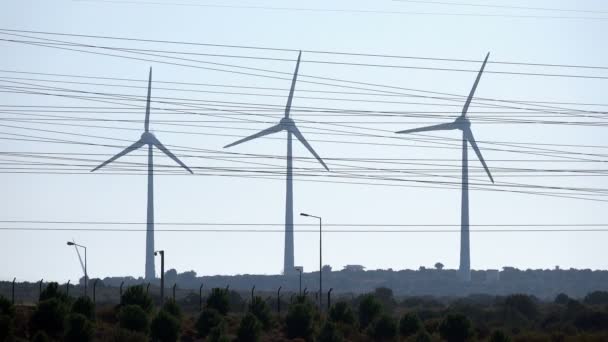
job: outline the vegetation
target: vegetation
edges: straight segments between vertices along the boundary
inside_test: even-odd
[[[93,305],[92,301],[84,297],[73,299],[67,297],[62,287],[50,283],[40,297],[45,299],[33,305],[13,305],[5,298],[0,297],[0,340],[17,341],[125,341],[129,342],[152,341],[280,341],[289,340],[329,342],[354,341],[456,342],[471,341],[497,342],[544,341],[608,341],[608,306],[605,292],[597,291],[578,297],[559,294],[543,300],[526,294],[512,294],[507,296],[485,295],[480,294],[457,298],[449,297],[397,297],[385,286],[364,295],[334,294],[335,302],[328,311],[319,311],[313,296],[295,296],[284,293],[281,314],[277,313],[276,293],[260,293],[248,305],[237,292],[224,289],[214,289],[206,293],[203,310],[199,312],[199,299],[197,295],[168,300],[161,307],[153,305],[160,302],[158,297],[149,297],[146,292],[132,286],[124,292],[122,305],[104,304]]]

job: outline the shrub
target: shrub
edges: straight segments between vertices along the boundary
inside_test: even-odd
[[[524,294],[514,294],[506,297],[504,303],[506,310],[513,310],[520,313],[528,319],[533,320],[538,314],[538,309],[536,304],[533,299],[529,296]]]
[[[122,328],[133,331],[142,333],[147,334],[149,329],[149,322],[148,317],[145,311],[138,305],[126,305],[121,307],[118,313],[118,317],[119,325]]]
[[[414,338],[414,342],[430,342],[432,341],[432,337],[428,332],[424,330],[420,330],[416,335]]]
[[[148,342],[148,339],[146,335],[142,333],[132,331],[126,329],[118,328],[113,330],[105,340],[113,342]]]
[[[349,305],[345,301],[341,301],[336,303],[330,308],[329,313],[329,318],[332,322],[341,323],[348,325],[354,325],[355,321],[355,317],[353,311]]]
[[[341,342],[345,340],[339,330],[337,329],[336,324],[331,321],[326,321],[322,328],[318,337],[318,342]]]
[[[182,315],[181,309],[177,303],[172,299],[165,301],[161,310],[164,311],[178,319],[181,319]]]
[[[9,336],[13,336],[14,332],[14,320],[11,316],[4,314],[0,314],[0,341],[2,341],[9,340]]]
[[[222,323],[212,329],[211,330],[208,336],[207,340],[210,342],[232,342],[229,338],[225,333],[225,325],[223,321]]]
[[[206,337],[211,331],[213,329],[221,325],[223,321],[221,314],[216,310],[212,308],[206,307],[201,313],[196,323],[196,327],[198,334],[202,337]]]
[[[52,298],[40,302],[30,318],[30,331],[35,332],[41,330],[50,336],[58,337],[63,333],[64,327],[64,321],[68,311],[67,306],[64,302],[56,298]]]
[[[180,328],[181,323],[178,317],[175,316],[167,311],[163,309],[155,316],[151,323],[150,329],[151,335],[153,341],[168,342],[176,342],[179,336]]]
[[[271,324],[271,310],[267,303],[260,297],[256,296],[250,304],[248,309],[250,313],[254,315],[262,325],[264,329],[269,329]]]
[[[509,342],[511,341],[509,337],[501,330],[495,330],[491,335],[489,341],[490,342]]]
[[[207,307],[215,310],[222,315],[226,315],[229,310],[229,302],[227,290],[218,288],[213,288],[209,296],[206,301]]]
[[[242,319],[238,328],[237,335],[237,340],[240,342],[255,342],[259,341],[262,327],[262,325],[258,319],[254,314],[250,312],[245,315]]]
[[[295,338],[299,337],[304,339],[308,339],[311,337],[313,330],[313,310],[310,304],[306,303],[299,303],[290,306],[287,314],[285,320],[287,336],[290,338]]]
[[[32,342],[50,342],[50,339],[47,334],[43,331],[37,331],[32,338]]]
[[[608,304],[608,292],[606,291],[595,291],[586,295],[584,299],[584,303],[590,305],[599,305]]]
[[[359,322],[361,329],[365,329],[368,325],[380,315],[382,308],[379,302],[374,296],[370,295],[366,295],[360,303],[359,306]]]
[[[399,322],[399,331],[402,337],[408,337],[417,333],[422,327],[422,323],[419,318],[415,313],[405,313],[401,318]]]
[[[52,283],[47,284],[46,288],[40,293],[39,300],[41,302],[46,300],[55,298],[65,302],[69,301],[68,300],[68,298],[66,294],[60,291],[59,286],[59,284],[55,282],[50,282]]]
[[[121,298],[121,306],[129,306],[134,305],[138,306],[142,309],[147,313],[150,313],[153,307],[153,304],[151,299],[145,291],[143,285],[136,285],[128,288],[123,294]]]
[[[373,321],[368,330],[368,334],[372,337],[377,341],[383,341],[394,340],[397,335],[397,325],[395,321],[391,316],[384,314],[377,319]]]
[[[66,323],[66,330],[65,332],[64,341],[69,342],[85,342],[93,340],[94,329],[93,324],[83,314],[77,313],[73,313],[68,316]]]
[[[92,300],[87,297],[80,297],[76,299],[72,305],[71,312],[81,314],[85,316],[88,320],[94,320],[95,316],[95,306],[92,301]]]
[[[563,293],[561,293],[557,295],[554,300],[554,303],[559,304],[567,304],[570,298],[565,294]]]
[[[15,314],[15,309],[13,304],[8,299],[1,295],[0,296],[0,315],[6,315],[12,318],[14,318]]]
[[[468,339],[472,334],[472,328],[470,320],[465,316],[461,314],[449,314],[440,322],[438,329],[440,334],[443,339],[449,342],[462,342]]]

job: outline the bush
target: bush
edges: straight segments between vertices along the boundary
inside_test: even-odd
[[[520,313],[528,319],[531,320],[535,318],[538,314],[538,310],[537,306],[532,297],[524,294],[514,294],[506,297],[504,303],[506,310],[513,310]]]
[[[0,341],[4,341],[9,339],[9,336],[13,336],[14,332],[14,320],[11,316],[4,314],[0,314]]]
[[[143,285],[136,285],[128,288],[123,294],[121,298],[121,306],[129,306],[134,305],[138,306],[142,309],[147,313],[150,313],[153,307],[153,304],[151,299],[145,291]]]
[[[599,305],[608,304],[608,292],[606,291],[595,291],[586,295],[584,299],[584,303],[590,305]]]
[[[221,314],[216,310],[212,308],[206,307],[201,313],[196,323],[196,327],[198,334],[202,337],[206,337],[211,331],[213,329],[220,326],[223,322],[223,318]]]
[[[355,317],[353,311],[349,305],[345,301],[341,301],[336,303],[330,308],[329,313],[329,319],[333,322],[338,323],[342,323],[348,325],[354,325],[355,321]]]
[[[176,342],[179,336],[181,322],[180,322],[179,318],[167,311],[163,308],[154,318],[151,323],[150,329],[151,335],[153,341],[168,342]]]
[[[50,339],[47,334],[43,331],[39,331],[33,336],[32,341],[33,342],[50,342]]]
[[[15,317],[15,309],[13,304],[8,299],[1,295],[0,296],[0,315],[5,315],[10,317],[13,318]]]
[[[262,325],[264,329],[269,329],[271,325],[271,310],[267,303],[260,297],[256,296],[250,304],[248,309],[250,313],[254,315]]]
[[[557,295],[554,300],[554,303],[559,304],[567,304],[570,299],[566,294],[562,293],[561,293]]]
[[[490,342],[509,342],[511,341],[509,337],[501,330],[495,330],[491,335],[489,341]]]
[[[237,340],[240,342],[255,342],[259,341],[262,327],[262,325],[258,319],[254,314],[250,312],[245,315],[241,321],[237,333]]]
[[[369,324],[379,316],[382,310],[381,304],[379,302],[374,296],[370,295],[366,295],[360,303],[359,306],[359,322],[361,329],[365,329]]]
[[[318,342],[341,342],[345,340],[339,330],[337,329],[336,324],[331,321],[326,321],[322,328],[318,337]]]
[[[163,305],[161,310],[164,311],[178,319],[182,319],[182,314],[181,309],[177,303],[172,299],[166,301]]]
[[[226,315],[229,310],[229,302],[227,290],[218,288],[213,288],[209,296],[206,301],[206,306],[217,311],[222,315]]]
[[[68,316],[66,323],[66,330],[64,338],[64,341],[69,342],[83,342],[92,341],[94,332],[94,327],[92,323],[83,314],[77,313],[73,313]]]
[[[60,291],[59,284],[55,282],[50,282],[52,283],[47,284],[46,288],[40,293],[39,302],[54,298],[60,300],[64,302],[68,302],[69,300],[66,294]]]
[[[95,306],[92,301],[92,300],[87,297],[80,297],[76,299],[72,305],[71,312],[81,314],[85,316],[88,320],[94,320],[95,316]]]
[[[145,311],[138,305],[126,305],[121,307],[118,313],[118,317],[119,325],[122,328],[133,331],[142,333],[147,334],[149,329],[149,322],[148,317]]]
[[[397,325],[395,321],[391,316],[384,314],[377,319],[373,321],[368,330],[368,334],[377,341],[385,341],[394,340],[397,335]]]
[[[404,337],[408,337],[415,334],[419,332],[422,327],[422,323],[419,318],[415,313],[405,313],[401,318],[399,322],[399,329],[400,335]]]
[[[469,338],[472,334],[472,328],[470,320],[465,316],[461,314],[449,314],[440,322],[438,329],[440,334],[443,339],[449,342],[463,342]]]
[[[52,298],[40,302],[30,319],[29,325],[32,332],[43,331],[49,336],[58,337],[64,332],[64,321],[68,311],[67,306],[64,302],[56,298]]]
[[[414,342],[430,342],[432,341],[432,337],[428,332],[424,330],[420,330],[416,335],[414,338]]]
[[[148,338],[145,334],[125,329],[118,328],[113,330],[105,340],[113,342],[148,342]]]
[[[311,337],[313,330],[313,310],[310,304],[306,303],[299,303],[290,306],[287,314],[285,320],[287,336],[290,338],[298,338],[308,339]]]

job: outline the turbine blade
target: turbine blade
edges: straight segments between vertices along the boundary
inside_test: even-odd
[[[159,149],[166,155],[172,159],[178,164],[192,174],[194,174],[193,173],[189,167],[187,166],[180,160],[170,151],[156,138],[154,136],[153,141],[153,145],[157,147]]]
[[[468,111],[468,109],[474,95],[484,69],[490,54],[489,52],[488,52],[483,63],[481,68],[478,74],[474,84],[466,101],[462,111],[461,117],[465,117]]]
[[[325,163],[312,147],[306,140],[302,134],[295,125],[294,125],[289,128],[290,132],[294,134],[296,137],[309,151],[323,166],[328,172],[330,170],[329,169]]]
[[[145,132],[148,132],[149,130],[150,107],[151,93],[151,85],[152,73],[152,69],[150,66],[149,77],[148,87],[147,102],[146,107],[145,126]]]
[[[453,130],[458,128],[458,126],[453,123],[443,123],[445,124],[440,124],[429,126],[418,128],[400,131],[399,131],[395,133],[401,134],[405,134],[423,132],[431,131],[444,130]]]
[[[228,148],[242,143],[248,141],[261,137],[274,133],[278,132],[284,129],[284,128],[281,124],[277,124],[277,125],[271,127],[254,134],[245,138],[239,140],[230,144],[224,146],[224,148]]]
[[[292,103],[292,101],[295,89],[300,62],[301,58],[301,52],[300,50],[299,54],[294,74],[292,81],[291,87],[287,103],[285,110],[285,114],[284,116],[285,118],[289,118],[290,111]]]
[[[469,142],[473,148],[478,158],[482,164],[492,183],[494,183],[494,181],[489,169],[486,163],[476,142],[471,130],[467,128],[465,135],[466,133],[466,138]]]
[[[92,170],[90,171],[93,172],[101,168],[119,158],[139,148],[144,145],[144,142],[140,140],[136,141],[138,142],[133,143],[133,144],[114,156],[101,164]]]

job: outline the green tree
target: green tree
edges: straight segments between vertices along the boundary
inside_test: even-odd
[[[404,313],[399,322],[399,329],[400,335],[404,337],[408,337],[417,333],[421,330],[422,326],[422,322],[416,314],[411,312],[409,313]]]
[[[397,324],[393,318],[390,315],[384,314],[378,318],[373,321],[368,329],[368,334],[376,341],[391,341],[395,339],[397,335]]]
[[[441,337],[449,342],[463,342],[472,336],[473,332],[472,326],[470,320],[465,316],[461,314],[450,313],[443,319],[439,325],[438,329]]]
[[[131,304],[133,305],[125,305],[121,307],[118,313],[118,319],[120,327],[126,329],[133,331],[142,333],[147,334],[149,330],[149,320],[147,314],[141,306]]]
[[[68,302],[68,298],[66,294],[60,291],[59,286],[59,284],[55,282],[52,282],[47,284],[46,288],[41,292],[39,298],[39,302],[54,298],[58,299],[64,302]]]
[[[344,341],[344,337],[338,329],[335,323],[331,321],[326,321],[321,330],[318,337],[317,342],[340,342]]]
[[[199,336],[203,337],[207,337],[212,330],[213,329],[219,326],[223,323],[223,318],[221,314],[215,309],[210,307],[206,307],[200,314],[196,323],[196,328]]]
[[[437,270],[443,270],[444,266],[441,262],[438,262],[434,265]]]
[[[511,340],[508,335],[507,335],[501,330],[496,330],[494,331],[493,331],[490,337],[489,342],[510,342]]]
[[[333,322],[337,323],[341,323],[352,326],[355,322],[355,318],[354,313],[352,309],[348,303],[344,301],[340,301],[331,306],[329,313],[329,319]]]
[[[32,342],[49,342],[51,341],[47,334],[43,331],[39,331],[35,333],[32,338]]]
[[[143,309],[147,313],[152,312],[153,304],[152,300],[145,291],[143,285],[138,285],[129,287],[123,294],[121,298],[121,305],[125,306],[136,305]]]
[[[414,342],[431,342],[432,340],[432,336],[425,330],[420,330],[416,335],[414,338]]]
[[[91,299],[87,297],[78,297],[72,305],[71,310],[72,313],[76,313],[84,315],[88,320],[94,320],[95,316],[95,306]]]
[[[68,312],[67,305],[64,301],[57,298],[52,298],[39,302],[29,321],[30,331],[34,333],[38,331],[44,331],[47,335],[58,338],[64,332],[64,324],[65,318]]]
[[[5,341],[8,337],[13,335],[14,327],[15,308],[10,301],[1,295],[0,296],[0,341]]]
[[[557,295],[554,300],[554,303],[563,305],[567,304],[570,299],[566,294],[562,293],[561,293]]]
[[[608,291],[595,291],[586,295],[584,299],[584,303],[590,305],[603,305],[608,304]]]
[[[361,329],[365,329],[372,321],[379,317],[382,310],[382,307],[379,301],[372,295],[365,295],[359,305],[359,322]]]
[[[64,341],[69,342],[87,342],[93,340],[94,328],[93,324],[87,317],[82,314],[78,313],[72,313],[68,315],[66,322],[66,329],[64,339]]]
[[[157,315],[153,319],[150,326],[150,332],[152,341],[165,342],[176,342],[179,336],[180,328],[181,323],[178,317],[163,309],[159,311]]]
[[[267,303],[259,296],[255,296],[252,301],[249,305],[248,311],[254,315],[262,325],[264,329],[269,329],[271,325],[271,310]]]
[[[260,340],[260,336],[262,328],[262,324],[252,312],[248,312],[242,319],[238,328],[237,335],[237,340],[240,342],[256,342]]]
[[[312,307],[309,303],[298,303],[290,306],[287,314],[285,320],[287,336],[290,338],[298,338],[308,339],[312,336],[313,328],[313,317],[314,315]]]
[[[15,314],[15,308],[13,304],[8,299],[1,295],[0,296],[0,315],[6,315],[14,318]]]
[[[538,309],[537,305],[531,296],[523,294],[514,294],[506,297],[504,303],[506,309],[515,311],[521,314],[530,320],[535,319],[538,315]]]
[[[173,316],[179,320],[181,320],[182,316],[181,308],[179,306],[173,299],[169,299],[168,301],[167,299],[163,305],[161,310],[164,311]]]
[[[207,307],[211,308],[223,315],[227,314],[229,310],[229,302],[227,290],[218,288],[213,288],[209,296],[206,301]]]

